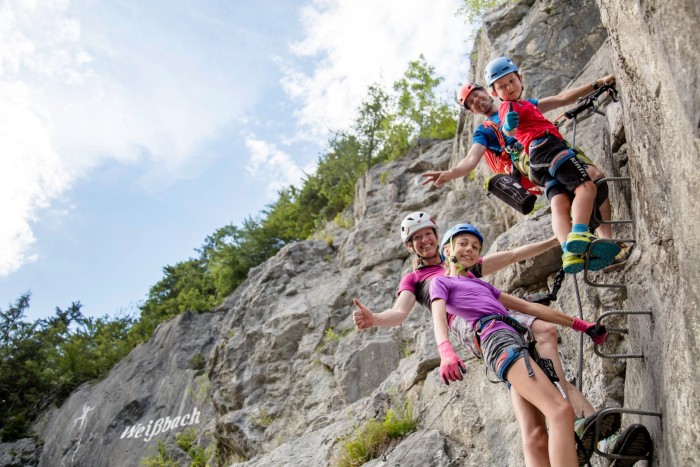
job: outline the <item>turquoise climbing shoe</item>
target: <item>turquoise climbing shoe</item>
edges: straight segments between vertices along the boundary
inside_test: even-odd
[[[569,252],[565,252],[562,256],[562,268],[566,274],[575,274],[583,270],[584,266],[584,260],[581,255]]]
[[[591,246],[591,254],[598,258],[606,259],[610,259],[610,263],[611,265],[615,258],[621,251],[622,249],[618,243],[612,242],[605,239],[598,239],[600,240]]]
[[[612,259],[620,253],[621,249],[620,245],[614,242],[607,241],[604,239],[599,240],[596,236],[588,232],[570,232],[567,237],[566,244],[567,251],[578,254],[583,254],[586,250],[591,242],[598,241],[590,247],[590,251],[591,255],[598,258],[607,259]]]
[[[590,271],[599,271],[604,269],[611,265],[615,260],[615,258],[601,258],[592,256],[589,260],[588,269]]]
[[[580,255],[584,253],[591,242],[597,239],[594,235],[588,232],[570,232],[567,237],[566,244],[566,248],[568,252],[573,253]]]

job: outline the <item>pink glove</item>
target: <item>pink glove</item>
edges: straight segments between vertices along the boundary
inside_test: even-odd
[[[445,384],[449,385],[449,381],[453,381],[462,380],[462,373],[466,372],[466,366],[462,360],[457,355],[454,351],[449,339],[439,344],[438,348],[441,359],[440,372],[441,377]]]
[[[577,318],[574,318],[572,329],[586,334],[592,339],[595,344],[601,345],[605,343],[607,336],[607,331],[604,325],[598,325],[581,320]]]

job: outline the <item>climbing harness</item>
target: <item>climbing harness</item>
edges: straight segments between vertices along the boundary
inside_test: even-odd
[[[544,358],[539,354],[536,345],[536,341],[530,329],[527,328],[510,316],[506,315],[495,314],[483,317],[476,322],[474,328],[474,348],[483,355],[480,336],[487,326],[491,326],[494,321],[500,321],[515,329],[518,334],[522,336],[527,345],[527,348],[523,348],[520,353],[525,360],[524,361],[530,377],[534,376],[534,372],[532,368],[528,357],[531,357],[555,386],[566,400],[567,396],[559,382],[560,380],[556,374],[552,360]],[[494,381],[488,378],[488,366],[486,366],[487,377],[491,383],[500,383],[501,381]]]

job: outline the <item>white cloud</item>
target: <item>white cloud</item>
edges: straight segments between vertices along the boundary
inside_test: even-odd
[[[293,185],[299,186],[305,171],[308,172],[314,168],[308,167],[304,169],[300,168],[287,153],[278,149],[275,145],[253,137],[248,137],[246,140],[246,146],[251,154],[246,169],[250,175],[266,183],[268,198],[274,199],[278,191],[283,188]]]
[[[222,62],[219,57],[202,52],[219,44],[194,24],[192,30],[183,30],[179,22],[159,23],[160,17],[138,9],[146,7],[133,3],[126,13],[113,5],[97,6],[89,1],[76,11],[69,0],[7,0],[0,3],[0,182],[3,221],[0,230],[0,276],[7,275],[36,256],[31,250],[35,240],[32,225],[40,220],[41,211],[66,194],[69,187],[106,159],[142,164],[141,187],[154,190],[199,173],[207,164],[199,150],[224,127],[241,116],[256,94],[252,84],[241,81],[231,69],[236,63]],[[175,8],[169,14],[191,19],[189,12]]]
[[[437,0],[429,2],[417,0],[378,2],[371,0],[316,0],[302,9],[302,19],[307,36],[301,41],[292,45],[292,50],[302,61],[315,60],[315,66],[311,72],[305,72],[299,65],[287,64],[282,84],[289,97],[298,102],[300,107],[296,114],[301,134],[322,140],[326,138],[328,129],[346,128],[371,83],[379,80],[388,87],[403,75],[409,62],[423,54],[429,64],[435,67],[437,74],[445,78],[443,85],[446,95],[453,95],[457,84],[464,81],[468,68],[467,39],[470,32],[461,17],[455,17],[462,0]]]
[[[51,200],[68,187],[70,183],[70,177],[64,165],[52,147],[48,133],[34,108],[29,88],[21,83],[8,84],[0,82],[0,147],[2,151],[0,158],[0,211],[3,217],[0,227],[0,277],[8,275],[19,268],[24,262],[36,260],[36,255],[31,253],[31,247],[35,241],[30,224],[36,217],[37,210],[48,206]]]

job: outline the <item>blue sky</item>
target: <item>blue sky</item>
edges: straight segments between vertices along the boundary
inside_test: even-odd
[[[134,313],[150,287],[162,277],[162,267],[195,256],[194,250],[217,228],[257,214],[276,198],[277,189],[298,182],[304,171],[312,172],[330,131],[347,127],[368,86],[374,82],[393,83],[422,52],[445,80],[442,91],[448,97],[467,76],[469,30],[457,13],[461,0],[423,0],[201,1],[0,0],[0,222],[0,308],[4,309],[24,292],[32,292],[29,320],[46,316],[79,300],[86,315]]]

